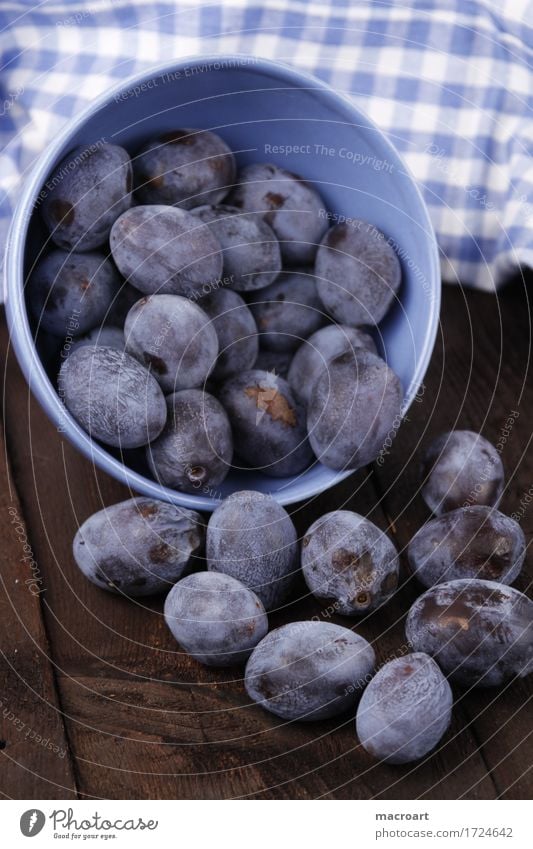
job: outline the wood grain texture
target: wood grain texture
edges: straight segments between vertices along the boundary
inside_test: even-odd
[[[129,601],[109,595],[85,581],[72,560],[71,542],[78,525],[96,510],[130,496],[124,488],[98,471],[64,442],[32,399],[11,353],[7,355],[6,426],[10,460],[28,529],[48,590],[41,600],[63,715],[72,752],[80,796],[109,798],[426,798],[525,798],[533,790],[530,749],[521,743],[532,729],[531,683],[517,681],[503,691],[459,692],[453,723],[437,752],[418,764],[394,767],[374,763],[358,744],[351,715],[320,723],[285,724],[249,702],[242,685],[242,669],[207,670],[180,652],[163,623],[161,599]],[[361,471],[331,491],[292,511],[300,535],[322,513],[343,507],[363,513],[392,534],[401,549],[428,515],[417,492],[417,445],[454,426],[478,429],[495,442],[513,404],[520,413],[501,453],[510,479],[504,507],[511,512],[531,484],[532,464],[523,453],[531,436],[533,393],[526,383],[529,342],[529,310],[523,291],[517,286],[499,298],[446,289],[440,334],[420,402],[414,404],[382,466]],[[403,565],[401,589],[391,603],[358,623],[332,615],[331,621],[354,627],[374,643],[380,663],[406,651],[403,623],[408,607],[420,590]],[[300,586],[293,603],[271,617],[271,625],[315,616],[327,619],[329,614]],[[30,774],[20,791],[27,798],[42,796],[42,786]],[[533,529],[533,503],[522,519],[525,532]],[[519,585],[527,591],[529,571]],[[1,326],[2,345],[6,350],[6,330]]]
[[[458,428],[479,431],[500,450],[506,474],[506,485],[500,509],[509,514],[518,511],[533,482],[533,465],[531,458],[533,387],[531,380],[531,317],[527,293],[518,282],[497,297],[451,289],[445,291],[439,336],[421,400],[412,406],[405,424],[386,461],[376,472],[379,490],[384,494],[381,504],[394,526],[397,545],[403,554],[411,537],[431,515],[419,493],[419,466],[417,460],[421,449],[442,431]],[[533,681],[531,675],[500,690],[455,690],[456,702],[455,713],[465,727],[471,727],[498,796],[504,798],[530,798],[533,786],[531,771],[531,735],[533,728]],[[533,527],[533,503],[520,518],[527,539],[528,551],[522,574],[514,585],[531,596],[533,570],[530,549]],[[420,591],[418,583],[406,573],[405,590],[412,601]],[[478,789],[472,780],[472,792]]]
[[[10,476],[3,430],[0,426],[0,586],[0,773],[2,777],[2,793],[9,798],[76,798],[76,787],[70,749],[56,688],[48,641],[42,617],[40,601],[46,593],[46,583],[25,525],[20,504]]]

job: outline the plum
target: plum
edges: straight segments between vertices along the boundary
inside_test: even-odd
[[[265,350],[260,347],[255,364],[256,370],[272,372],[276,375],[286,379],[292,359],[292,352],[282,352]]]
[[[479,505],[472,507],[462,507],[428,521],[412,539],[408,548],[408,559],[414,574],[424,586],[430,587],[441,582],[464,578],[481,578],[508,584],[512,583],[519,574],[525,557],[526,543],[524,533],[516,521],[491,507]]]
[[[216,330],[206,313],[196,303],[177,295],[160,294],[143,298],[137,301],[127,315],[124,328],[126,351],[149,369],[165,393],[202,386],[215,365],[219,350],[219,345]]]
[[[360,615],[375,609],[386,602],[398,587],[399,559],[394,545],[386,535],[368,519],[348,510],[338,510],[324,515],[312,524],[303,537],[301,559],[303,574],[308,587],[317,598],[333,603],[337,612],[346,615]]]
[[[227,412],[232,426],[237,453],[250,466],[270,476],[279,477],[298,474],[308,467],[312,461],[312,453],[306,433],[304,408],[296,399],[286,381],[271,372],[256,370],[247,371],[233,377],[224,383],[219,392],[219,398]]]
[[[223,481],[229,471],[233,449],[231,427],[223,407],[215,398],[202,390],[192,389],[179,391],[167,397],[168,417],[164,430],[146,449],[148,464],[156,480],[163,485],[189,493],[208,492]]]
[[[240,295],[236,292],[226,289],[220,289],[200,299],[199,305],[209,318],[218,338],[219,352],[211,377],[214,381],[224,380],[244,370],[253,369],[257,357],[259,344],[256,325],[252,313]]]
[[[293,352],[312,333],[328,321],[323,311],[321,303],[316,292],[316,283],[311,271],[304,269],[295,269],[280,274],[274,283],[254,295],[253,299],[249,299],[250,307],[260,333],[260,340],[262,348],[283,352]]]
[[[55,249],[37,263],[29,278],[27,289],[30,310],[41,328],[57,336],[80,335],[94,328],[104,320],[120,288],[120,278],[113,264],[102,254],[95,252],[77,254]]]
[[[130,158],[126,150],[120,146],[106,143],[95,146],[77,148],[67,155],[46,183],[41,208],[43,218],[51,234],[51,238],[57,246],[66,250],[87,251],[103,246],[107,241],[113,223],[132,204],[132,171]]]
[[[220,136],[207,130],[185,128],[171,130],[148,142],[133,160],[133,166],[137,195],[141,203],[175,205],[188,210],[201,204],[220,203],[234,182],[236,170],[233,153]]]
[[[502,495],[504,482],[504,470],[500,455],[490,442],[477,433],[465,430],[456,430],[443,434],[433,441],[425,453],[422,464],[422,481],[421,494],[428,507],[437,515],[462,507],[477,505],[497,506]]]
[[[313,263],[317,248],[328,225],[323,201],[317,191],[301,177],[270,163],[255,163],[242,168],[237,177],[237,184],[228,198],[228,204],[246,212],[254,212],[261,213],[265,222],[270,226],[279,240],[283,260],[290,265],[303,265]]]
[[[389,435],[394,433],[401,421],[403,395],[400,380],[381,358],[367,350],[361,349],[345,353],[330,361],[329,368],[320,375],[312,391],[308,409],[307,423],[310,443],[317,458],[325,465],[336,470],[357,469],[375,460]]]
[[[164,612],[167,625],[182,648],[199,662],[206,665],[220,667],[243,663],[249,656],[252,650],[268,631],[268,620],[263,605],[255,593],[231,576],[212,572],[201,572],[185,577],[173,586],[166,598]]]
[[[114,349],[118,351],[124,351],[125,345],[124,333],[121,328],[109,325],[98,327],[95,328],[85,335],[78,337],[71,347],[70,352],[85,346],[102,346]]]
[[[245,685],[248,695],[265,709],[286,720],[300,720],[311,721],[329,718],[354,707],[374,668],[375,658],[373,649],[365,639],[347,628],[331,623],[312,621],[302,621],[287,624],[270,632],[254,649],[245,669]]]
[[[317,330],[302,343],[294,355],[288,373],[287,380],[296,394],[305,404],[309,403],[312,391],[319,377],[327,368],[330,361],[343,354],[363,348],[377,355],[375,343],[368,331],[363,328],[353,328],[346,325],[327,325]]]
[[[241,491],[232,494],[222,502],[213,513],[208,524],[206,547],[206,556],[209,570],[231,575],[253,590],[259,596],[267,611],[283,603],[291,590],[298,567],[298,548],[296,531],[289,515],[271,496],[253,491]]]
[[[89,517],[77,531],[73,544],[74,560],[87,578],[101,588],[130,596],[144,596],[168,590],[187,571],[202,564],[202,557],[205,541],[205,526],[199,513],[150,498],[137,497],[107,507]]]
[[[453,700],[450,685],[432,658],[420,651],[390,661],[380,668],[365,690],[358,705],[356,720],[357,735],[364,749],[375,758],[393,764],[402,764],[418,760],[430,752],[440,741],[450,724]]]
[[[236,207],[221,205],[198,207],[191,212],[208,226],[219,241],[222,247],[224,280],[229,287],[237,291],[244,292],[260,289],[269,285],[275,280],[282,267],[279,242],[274,232],[258,213],[244,212]]]
[[[106,444],[126,449],[143,446],[157,437],[162,430],[166,421],[167,412],[164,396],[157,382],[147,370],[127,354],[105,346],[84,346],[72,352],[62,364],[58,378],[58,392],[68,410],[90,436]]]
[[[394,250],[381,232],[373,225],[360,220],[336,224],[325,234],[316,255],[315,270],[318,294],[327,312],[337,321],[353,326],[378,324],[388,311],[399,289],[401,280],[401,265]]]
[[[517,590],[496,582],[479,579],[461,579],[439,584],[426,591],[411,607],[406,621],[406,636],[413,649],[432,655],[443,671],[453,680],[464,686],[498,686],[509,681],[516,676],[523,677],[533,670],[533,602]]]
[[[185,210],[163,205],[136,206],[121,215],[113,225],[110,237],[110,246],[114,261],[128,282],[144,294],[170,294],[197,297],[205,286],[214,286],[222,275],[222,257],[220,244],[208,227]]]

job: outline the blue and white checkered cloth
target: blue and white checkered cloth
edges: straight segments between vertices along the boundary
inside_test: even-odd
[[[2,0],[0,11],[0,252],[22,177],[62,124],[99,94],[129,75],[169,59],[208,53],[244,53],[280,60],[313,73],[353,98],[389,136],[414,172],[425,196],[439,240],[444,278],[492,291],[519,267],[533,265],[533,3],[522,0],[390,0],[215,0],[212,4],[183,0],[57,0]]]

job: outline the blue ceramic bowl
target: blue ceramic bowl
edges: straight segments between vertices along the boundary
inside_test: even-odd
[[[232,472],[216,492],[181,493],[157,485],[145,472],[141,459],[132,455],[126,466],[118,455],[91,440],[67,412],[55,390],[53,369],[39,340],[35,341],[27,310],[24,288],[25,274],[47,239],[34,207],[42,187],[57,164],[72,148],[103,140],[120,144],[133,152],[154,135],[180,127],[203,127],[219,133],[236,153],[239,165],[269,160],[314,182],[325,202],[325,207],[338,215],[366,219],[381,229],[397,248],[402,265],[403,280],[398,300],[377,331],[384,357],[401,378],[405,391],[405,411],[413,399],[427,368],[436,335],[440,300],[440,274],[435,236],[421,194],[397,152],[376,126],[347,99],[311,76],[280,64],[247,56],[208,56],[167,64],[129,80],[99,99],[65,126],[40,157],[22,191],[9,236],[5,265],[8,321],[16,354],[33,393],[56,425],[83,454],[134,491],[196,509],[211,510],[230,492],[245,488],[269,492],[282,504],[294,503],[324,491],[350,473],[332,471],[318,464],[295,478],[276,479],[254,472]]]

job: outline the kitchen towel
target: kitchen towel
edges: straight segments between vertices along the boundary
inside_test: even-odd
[[[226,0],[210,3],[193,3],[182,0],[91,0],[87,2],[4,0],[0,7],[0,256],[22,179],[40,152],[66,121],[100,94],[132,74],[180,57],[213,53],[244,53],[286,62],[314,74],[354,100],[388,135],[418,180],[432,217],[440,246],[443,279],[492,292],[520,267],[533,264],[533,3],[520,0],[504,3],[488,0],[356,0]]]

